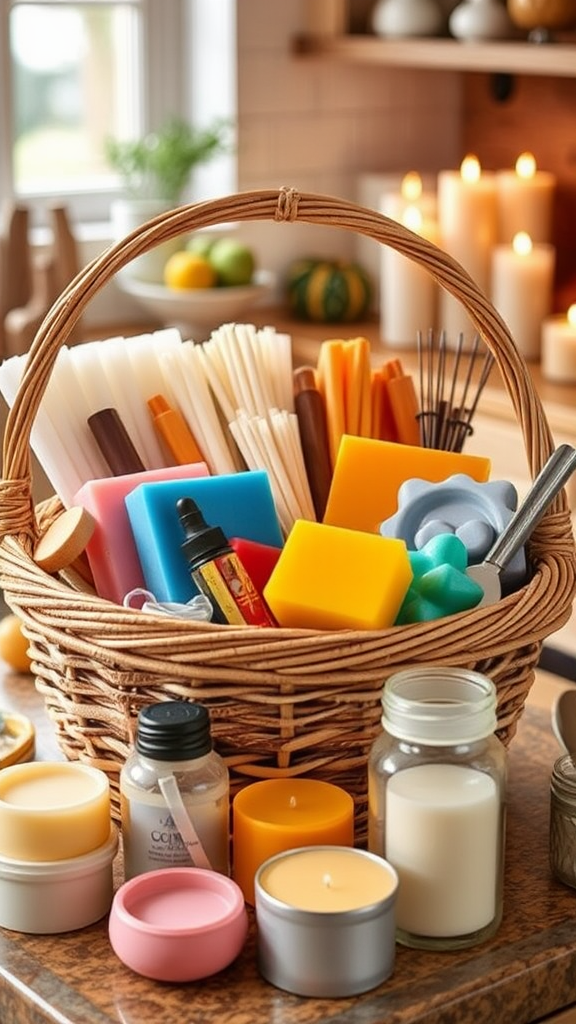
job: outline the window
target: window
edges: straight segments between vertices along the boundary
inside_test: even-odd
[[[206,58],[206,45],[200,46],[200,34],[214,46],[226,48],[228,54],[217,53],[213,67],[231,66],[233,0],[52,0],[0,0],[0,195],[22,201],[35,211],[35,223],[41,223],[45,207],[56,200],[66,204],[73,221],[108,220],[110,201],[120,193],[120,185],[105,162],[104,141],[107,133],[122,137],[140,136],[172,116],[193,117],[201,125],[218,113],[230,117],[232,99],[226,74],[204,111],[201,91],[195,95],[194,53]]]

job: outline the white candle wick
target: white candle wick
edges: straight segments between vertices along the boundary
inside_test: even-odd
[[[521,153],[516,162],[515,169],[518,177],[524,180],[532,179],[534,177],[536,170],[536,162],[533,154],[529,152]]]
[[[296,796],[292,795],[289,800],[289,805],[291,809],[292,809],[296,808],[297,804]]]
[[[332,884],[332,879],[331,874],[327,873],[323,875],[322,879],[323,885],[327,888],[331,888]]]

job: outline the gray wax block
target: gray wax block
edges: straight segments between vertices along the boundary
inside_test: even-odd
[[[518,502],[517,490],[510,481],[494,481],[479,483],[465,474],[456,474],[439,483],[414,478],[406,481],[400,488],[398,496],[398,512],[380,524],[381,536],[403,539],[410,550],[420,550],[432,537],[445,533],[455,533],[466,546],[469,564],[477,564],[483,561],[496,539],[510,520]],[[526,571],[526,553],[522,547],[503,571],[501,576],[503,592],[513,589],[524,582]]]

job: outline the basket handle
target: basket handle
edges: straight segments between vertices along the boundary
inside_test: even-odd
[[[217,223],[265,220],[308,223],[352,231],[388,245],[426,269],[440,285],[461,302],[476,330],[493,354],[515,411],[522,432],[531,474],[535,478],[554,448],[550,429],[524,359],[517,349],[506,325],[489,300],[459,263],[437,246],[380,213],[332,196],[299,192],[291,187],[277,190],[255,190],[181,207],[164,213],[144,224],[89,263],[71,282],[54,303],[42,323],[31,346],[24,374],[8,416],[3,445],[3,479],[0,483],[0,499],[4,506],[0,534],[14,532],[14,526],[30,531],[34,520],[31,480],[30,436],[32,425],[60,347],[64,345],[89,302],[118,272],[134,259],[164,241]],[[550,507],[548,515],[567,510],[566,495],[562,490]]]

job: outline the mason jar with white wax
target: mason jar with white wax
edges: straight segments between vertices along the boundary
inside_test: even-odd
[[[369,825],[368,850],[385,858],[396,870],[399,880],[396,908],[396,940],[406,946],[447,950],[469,947],[494,935],[501,922],[505,827],[506,751],[496,736],[496,691],[491,679],[473,670],[421,666],[390,676],[382,692],[383,732],[373,744],[368,765]]]

